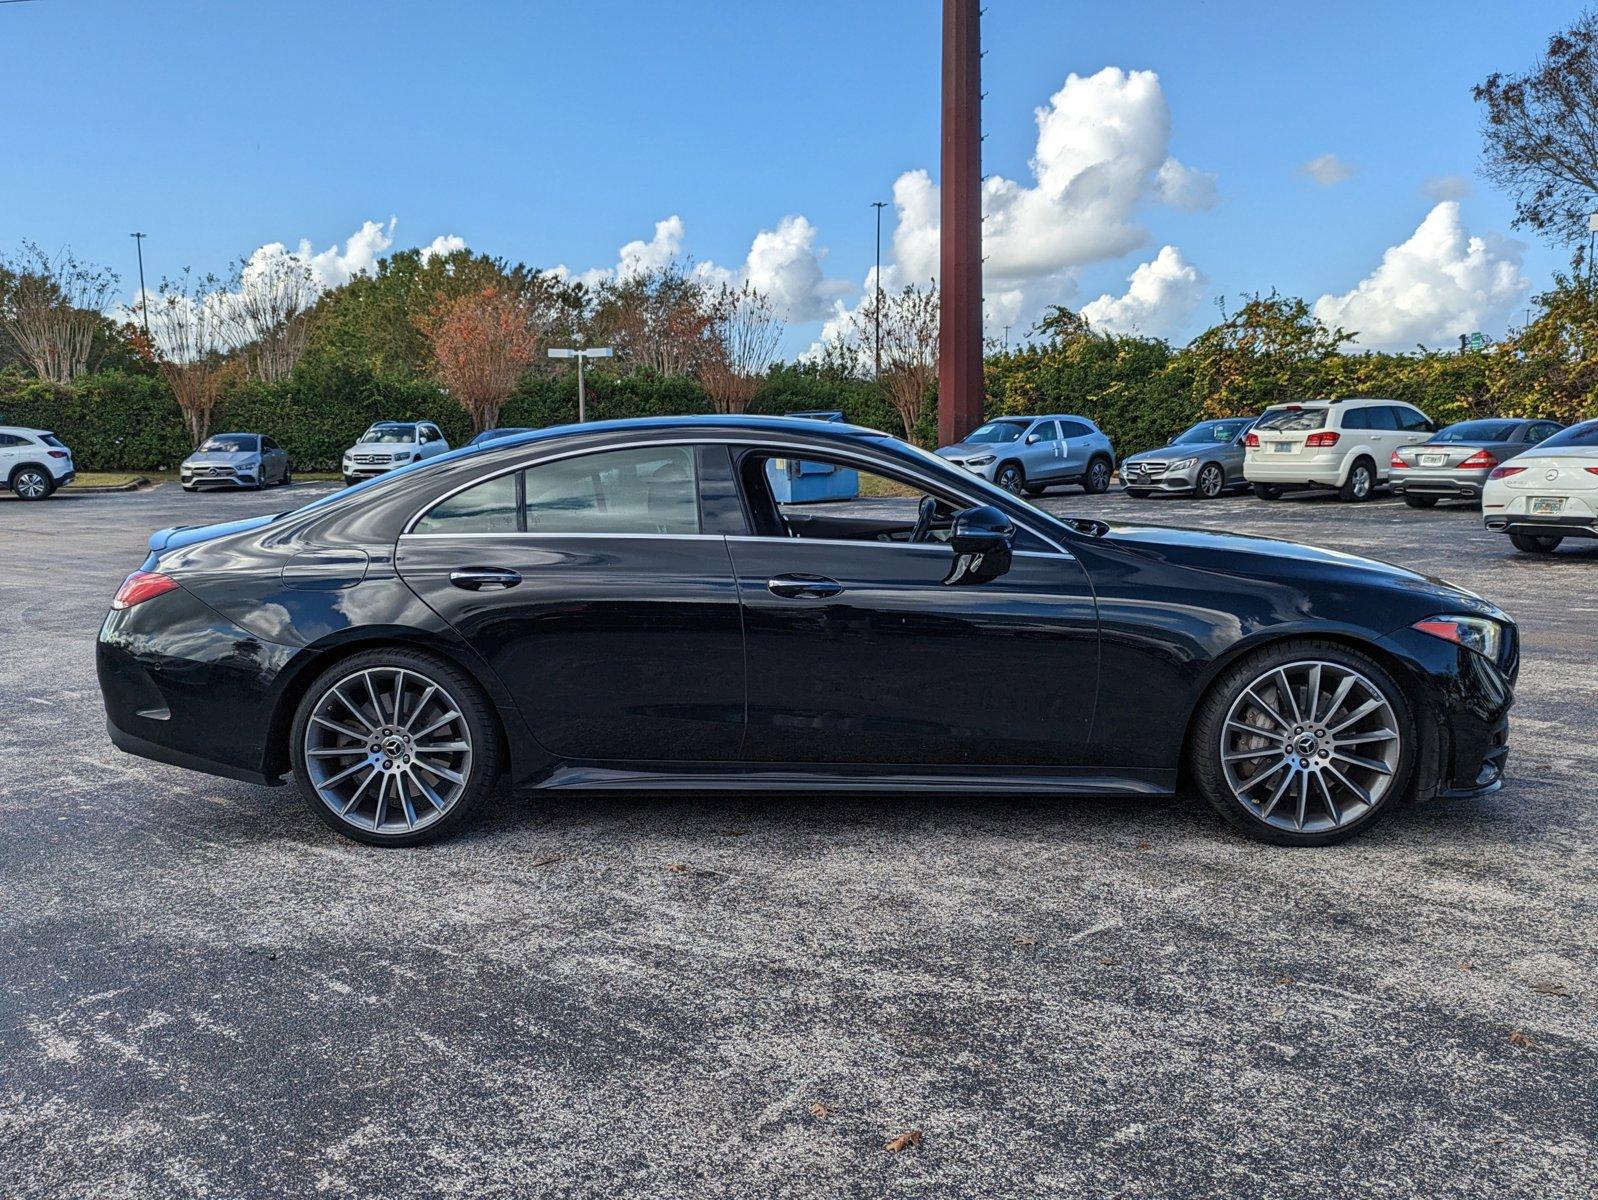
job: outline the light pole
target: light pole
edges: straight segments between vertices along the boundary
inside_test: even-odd
[[[1589,283],[1593,278],[1593,258],[1595,237],[1598,237],[1598,212],[1594,212],[1589,215],[1588,221],[1589,231],[1589,252],[1588,261]]]
[[[578,423],[586,422],[585,383],[584,373],[586,360],[593,358],[608,358],[613,356],[613,349],[609,347],[597,347],[593,348],[553,348],[548,351],[548,357],[555,359],[577,359],[578,368]]]
[[[876,376],[881,376],[881,314],[882,297],[881,274],[881,233],[882,211],[888,202],[873,202],[872,206],[876,211],[876,247],[874,281],[875,295],[875,348],[874,359]]]
[[[148,322],[147,296],[142,258],[142,241],[147,235],[142,232],[135,232],[129,235],[135,239],[137,248],[141,305],[141,312],[147,340],[153,353],[153,343]]]

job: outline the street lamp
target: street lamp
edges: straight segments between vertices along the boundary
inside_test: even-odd
[[[586,361],[591,358],[610,358],[615,353],[611,347],[576,348],[553,348],[548,351],[548,357],[555,359],[576,359],[578,364],[578,422],[582,423],[586,421],[584,370]]]

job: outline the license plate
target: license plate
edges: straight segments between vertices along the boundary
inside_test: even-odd
[[[1443,454],[1424,454],[1419,457],[1420,466],[1429,467],[1440,467],[1444,465],[1447,457]]]
[[[1535,497],[1530,500],[1530,514],[1535,515],[1557,515],[1563,512],[1564,498],[1552,497]]]
[[[1294,444],[1287,442],[1274,442],[1270,444],[1272,453],[1290,453],[1294,448]]]

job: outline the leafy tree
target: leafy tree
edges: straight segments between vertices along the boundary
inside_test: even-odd
[[[1223,314],[1223,320],[1195,338],[1182,355],[1191,374],[1194,401],[1202,415],[1215,417],[1248,414],[1277,403],[1312,395],[1326,363],[1335,357],[1354,336],[1339,327],[1329,328],[1320,322],[1303,299],[1279,296],[1274,291],[1266,295],[1254,294],[1232,315]]]
[[[1598,15],[1587,11],[1570,28],[1552,35],[1543,56],[1524,74],[1494,73],[1472,90],[1475,100],[1483,106],[1484,177],[1514,196],[1517,213],[1515,223],[1567,244],[1585,240],[1588,215],[1598,208]]]
[[[1536,298],[1541,313],[1508,344],[1489,356],[1493,411],[1509,414],[1547,416],[1570,422],[1598,415],[1598,285],[1589,273],[1573,271],[1570,275],[1556,274],[1554,288]]]
[[[494,427],[505,404],[542,347],[535,314],[529,311],[524,299],[489,286],[480,291],[441,302],[431,315],[417,322],[432,349],[437,379],[469,414],[475,433]]]

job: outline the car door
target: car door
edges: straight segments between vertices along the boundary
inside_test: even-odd
[[[416,519],[397,547],[396,568],[407,584],[474,646],[512,694],[536,739],[555,756],[588,762],[725,761],[738,756],[746,709],[742,617],[725,538],[704,532],[698,486],[708,476],[702,454],[721,454],[720,477],[728,489],[725,450],[680,444],[623,447],[569,454],[500,474],[446,497]]]
[[[1063,477],[1078,478],[1084,475],[1094,448],[1094,431],[1082,422],[1065,419],[1058,422],[1061,430],[1061,464],[1060,473]]]
[[[438,428],[432,424],[424,425],[424,431],[428,441],[429,451],[427,456],[433,456],[444,453],[449,448],[448,443]]]
[[[287,476],[287,456],[280,446],[271,439],[263,436],[261,441],[263,462],[262,473],[262,480],[281,480]]]
[[[749,720],[743,757],[755,762],[868,764],[916,769],[1079,764],[1089,735],[1098,686],[1098,629],[1094,600],[1084,570],[1069,553],[1033,533],[1022,530],[1009,572],[981,584],[951,583],[956,555],[947,544],[884,540],[884,531],[863,540],[794,534],[786,519],[773,518],[728,541],[743,605],[749,672]],[[939,500],[950,510],[983,502],[903,468],[855,461],[848,465]],[[738,477],[749,513],[773,509],[766,490],[763,457],[783,457],[782,448],[740,450]],[[875,511],[898,509],[901,522],[914,519],[917,501],[913,498],[869,503]]]
[[[1028,481],[1044,481],[1058,476],[1060,472],[1058,433],[1056,423],[1050,419],[1034,422],[1023,437],[1018,456],[1021,460]]]
[[[11,474],[22,461],[24,448],[27,443],[20,436],[8,433],[0,433],[0,486],[9,486]]]

